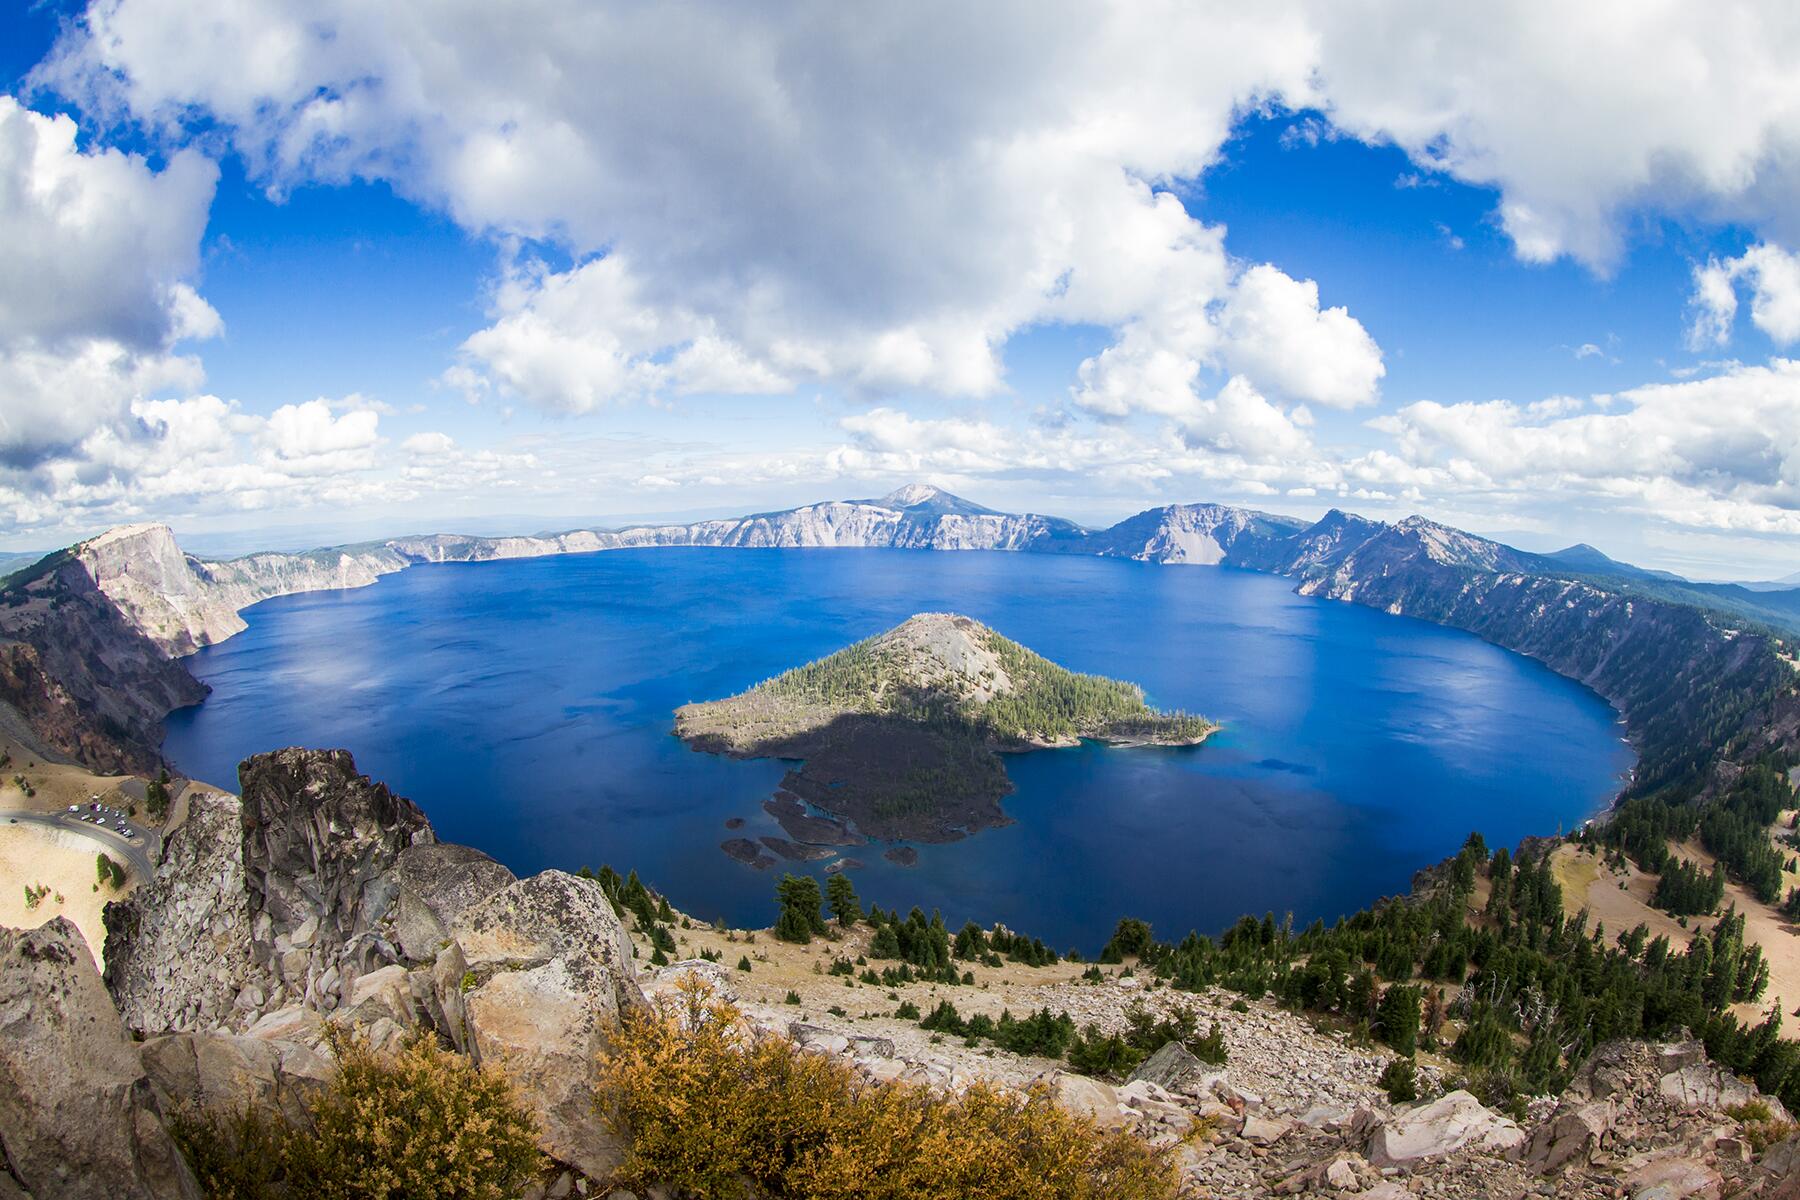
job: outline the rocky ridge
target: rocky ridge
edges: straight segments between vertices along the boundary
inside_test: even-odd
[[[16,1077],[29,1104],[11,1111],[0,1100],[0,1147],[35,1145],[45,1136],[37,1103],[53,1094],[31,1064],[80,1056],[45,1013],[4,1008],[10,990],[51,988],[88,1021],[109,1020],[124,1048],[108,1076],[141,1136],[161,1136],[160,1115],[182,1105],[265,1103],[295,1114],[332,1074],[325,1038],[331,1026],[357,1029],[379,1049],[421,1030],[506,1073],[538,1117],[547,1154],[588,1178],[604,1178],[620,1150],[591,1107],[596,1059],[607,1030],[623,1010],[642,1003],[632,948],[605,893],[592,881],[552,870],[522,881],[475,849],[438,843],[419,808],[358,773],[346,751],[284,750],[254,757],[241,766],[242,797],[206,792],[190,798],[185,821],[169,831],[154,877],[109,910],[104,985],[82,949],[77,963],[63,961],[56,949],[13,952],[12,933],[0,930],[0,1019],[22,1011],[34,1023],[0,1053],[0,1081]],[[99,1171],[111,1147],[88,1147],[92,1130],[59,1146],[70,1170]],[[183,1183],[122,1166],[119,1179],[145,1179],[130,1195],[189,1196]],[[20,1175],[33,1195],[63,1195],[47,1176]],[[60,921],[50,928],[63,943],[80,937]],[[44,956],[55,958],[55,980],[44,982]]]

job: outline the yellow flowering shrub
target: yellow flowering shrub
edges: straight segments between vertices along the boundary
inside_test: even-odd
[[[842,1061],[803,1051],[785,1038],[756,1036],[735,1007],[714,997],[703,981],[683,980],[674,1001],[628,1014],[601,1059],[600,1111],[630,1146],[618,1180],[629,1186],[663,1185],[705,1197],[737,1197],[752,1192],[808,1200],[959,1200],[976,1195],[994,1200],[1161,1200],[1175,1195],[1175,1174],[1168,1154],[1125,1132],[1108,1132],[1057,1107],[1041,1086],[1021,1094],[977,1083],[957,1097],[909,1084],[868,1082]]]
[[[172,1130],[210,1200],[256,1200],[276,1196],[329,1200],[512,1200],[543,1168],[534,1120],[502,1075],[479,1068],[423,1037],[394,1054],[377,1053],[360,1040],[339,1036],[332,1041],[338,1069],[333,1081],[309,1106],[307,1123],[290,1128],[276,1116],[254,1112],[185,1114]]]

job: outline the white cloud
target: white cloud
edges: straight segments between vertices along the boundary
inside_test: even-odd
[[[1800,19],[1783,0],[1747,0],[1719,5],[1649,4],[1618,0],[1571,5],[1539,0],[1462,7],[1425,0],[1337,3],[1322,1],[1307,6],[1317,41],[1318,86],[1335,124],[1358,138],[1397,143],[1420,165],[1502,192],[1497,215],[1522,259],[1541,262],[1568,254],[1602,270],[1617,262],[1631,215],[1675,213],[1745,221],[1791,241],[1800,241],[1800,207],[1793,202],[1800,178],[1800,79],[1791,68],[1800,49]]]
[[[504,245],[527,244],[497,282],[486,327],[466,339],[443,381],[474,399],[570,414],[685,393],[777,393],[823,383],[870,400],[833,445],[772,458],[695,452],[693,465],[644,464],[618,477],[676,481],[931,468],[972,473],[1084,471],[1114,481],[1188,480],[1344,498],[1486,497],[1514,512],[1527,492],[1570,494],[1706,522],[1785,522],[1791,483],[1782,442],[1793,368],[1731,368],[1675,387],[1529,405],[1411,405],[1336,447],[1336,413],[1377,403],[1385,362],[1368,330],[1312,281],[1232,259],[1224,230],[1187,212],[1181,182],[1203,176],[1246,111],[1314,107],[1297,140],[1350,136],[1400,146],[1413,160],[1397,187],[1455,179],[1497,189],[1495,216],[1521,258],[1612,266],[1633,223],[1666,215],[1741,222],[1761,241],[1747,254],[1697,271],[1697,341],[1725,341],[1746,288],[1753,323],[1781,342],[1800,339],[1800,213],[1800,22],[1785,4],[1495,3],[1477,11],[1418,0],[1256,6],[995,4],[804,10],[728,4],[624,7],[532,0],[524,8],[339,0],[97,0],[40,76],[99,113],[139,117],[179,146],[196,126],[235,145],[268,187],[376,178]],[[0,178],[65,178],[103,198],[96,224],[43,228],[95,261],[137,264],[116,290],[97,293],[87,267],[70,267],[69,301],[17,317],[33,344],[4,350],[30,404],[0,415],[14,459],[40,461],[31,495],[71,495],[146,428],[185,438],[141,396],[198,386],[198,364],[172,348],[219,326],[190,279],[212,168],[188,151],[157,173],[130,156],[75,150],[70,125],[10,111]],[[352,496],[380,451],[378,413],[367,405],[319,412],[303,404],[247,430],[241,412],[220,417],[236,457],[210,465],[233,496],[273,496],[315,467]],[[1007,339],[1045,322],[1101,326],[1108,343],[1080,366],[1068,420],[1021,425],[995,416]],[[419,435],[403,444],[402,485],[425,487],[440,455],[504,477],[508,462]],[[901,410],[905,392],[974,399],[966,413],[925,418]],[[51,401],[74,371],[86,380],[74,406]],[[62,174],[22,170],[45,147]],[[88,463],[54,458],[79,440]]]
[[[741,348],[718,337],[713,321],[681,309],[659,309],[643,301],[640,284],[623,255],[614,254],[562,272],[523,268],[509,272],[496,294],[494,324],[469,337],[460,348],[461,361],[446,374],[445,381],[475,398],[496,386],[551,412],[584,413],[613,400],[699,392],[764,393],[788,391],[792,384],[767,363],[752,361]]]
[[[1230,369],[1250,376],[1259,383],[1294,400],[1348,409],[1375,402],[1378,383],[1385,373],[1380,350],[1361,324],[1340,307],[1321,310],[1316,282],[1294,280],[1270,264],[1263,264],[1246,271],[1236,283],[1222,313],[1223,358]]]
[[[379,442],[377,412],[365,409],[350,410],[336,417],[330,402],[322,398],[303,403],[280,406],[267,418],[260,439],[263,451],[287,471],[313,473],[363,469],[374,466],[373,453]]]
[[[1523,407],[1504,401],[1448,405],[1415,403],[1369,423],[1394,439],[1392,462],[1371,453],[1349,467],[1412,482],[1441,498],[1454,495],[1533,496],[1557,505],[1587,501],[1682,525],[1760,532],[1800,533],[1800,362],[1778,359],[1759,367],[1736,367],[1709,378],[1641,387],[1581,404],[1572,401]]]
[[[1713,259],[1694,269],[1694,290],[1689,303],[1694,316],[1688,331],[1688,344],[1696,349],[1728,343],[1738,308],[1737,285],[1745,282],[1751,293],[1751,322],[1778,344],[1786,346],[1800,339],[1800,256],[1767,243],[1751,246],[1741,255],[1723,260]]]
[[[138,155],[78,148],[73,120],[41,115],[0,94],[0,322],[0,464],[22,469],[76,444],[98,427],[129,425],[132,400],[163,389],[197,387],[201,372],[197,360],[171,352],[179,341],[213,336],[222,328],[218,315],[184,280],[193,270],[217,174],[212,163],[194,151],[177,151],[159,172]]]
[[[411,455],[423,458],[440,458],[453,452],[456,448],[454,440],[448,435],[441,432],[429,431],[412,434],[402,442],[402,450]]]

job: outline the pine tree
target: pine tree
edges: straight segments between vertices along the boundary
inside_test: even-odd
[[[1383,1040],[1400,1054],[1409,1058],[1416,1052],[1421,1014],[1419,990],[1411,986],[1396,984],[1387,988],[1382,995],[1377,1018]]]
[[[841,872],[830,876],[827,886],[827,897],[830,910],[841,926],[848,928],[858,923],[862,918],[862,910],[852,882],[846,874]]]
[[[820,912],[821,896],[817,881],[810,876],[796,876],[786,873],[778,883],[777,894],[780,910],[774,929],[775,936],[782,940],[800,944],[809,944],[814,935],[822,935],[827,931],[824,919]]]

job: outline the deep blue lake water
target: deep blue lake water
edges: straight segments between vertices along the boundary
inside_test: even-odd
[[[170,719],[165,751],[191,776],[234,788],[240,758],[284,745],[350,748],[360,768],[421,804],[443,839],[479,846],[522,875],[548,867],[633,867],[687,912],[753,926],[773,920],[776,876],[732,861],[718,849],[728,817],[745,817],[747,836],[781,831],[760,809],[786,769],[773,761],[736,762],[690,751],[669,733],[675,706],[726,695],[927,610],[963,611],[1069,668],[1138,681],[1156,705],[1205,713],[1226,728],[1200,749],[1070,749],[1009,756],[1011,826],[921,851],[916,868],[892,866],[870,845],[853,877],[865,900],[1008,925],[1092,953],[1123,914],[1149,919],[1162,937],[1220,930],[1243,912],[1332,918],[1407,887],[1412,871],[1452,853],[1473,829],[1495,846],[1573,826],[1607,803],[1632,761],[1613,711],[1594,694],[1533,662],[1454,631],[1352,605],[1298,597],[1284,579],[1241,571],[1045,555],[854,550],[651,550],[412,568],[366,589],[280,598],[249,610],[247,631],[188,660],[213,695]]]

